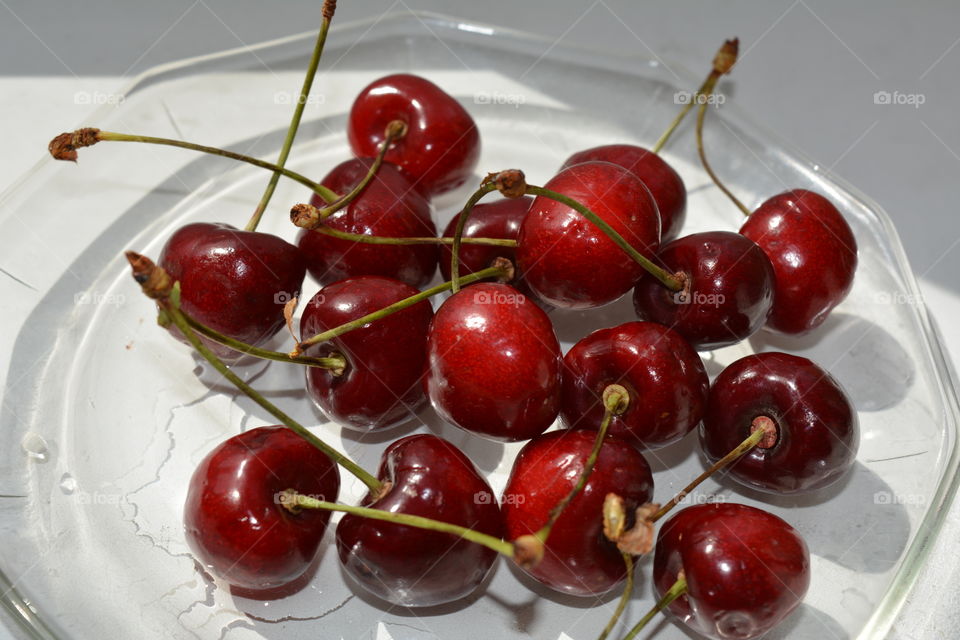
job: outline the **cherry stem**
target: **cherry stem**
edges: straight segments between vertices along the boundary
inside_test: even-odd
[[[560,193],[541,187],[527,185],[526,190],[527,194],[546,197],[557,201],[576,210],[598,227],[615,243],[648,272],[665,286],[672,291],[680,291],[684,288],[682,280],[664,269],[656,265],[636,250],[615,230],[605,221],[596,214],[580,203],[573,199]]]
[[[356,319],[320,333],[298,343],[291,355],[299,355],[307,347],[330,340],[358,328],[403,310],[442,292],[449,290],[453,287],[454,281],[449,281],[426,290]],[[465,285],[491,277],[500,277],[509,279],[513,272],[513,265],[506,259],[497,259],[493,266],[463,277],[458,280],[461,285]]]
[[[763,428],[757,428],[740,444],[702,473],[673,497],[670,501],[665,504],[650,518],[649,522],[654,523],[665,515],[699,485],[713,474],[736,460],[763,441],[764,437],[768,436],[768,431]]]
[[[284,167],[295,138],[312,86],[324,47],[331,20],[336,6],[336,0],[325,0],[322,10],[322,21],[309,65],[305,74],[300,92],[276,165],[280,168]],[[253,231],[257,228],[278,184],[281,173],[276,170],[271,177],[258,205],[244,230]]]
[[[626,582],[617,606],[609,621],[597,640],[605,640],[616,626],[632,594],[634,586],[634,564],[633,557],[627,553],[621,553],[626,567]]]
[[[695,104],[699,104],[701,101],[705,102],[701,96],[709,95],[713,90],[720,77],[726,73],[729,73],[735,63],[738,51],[738,39],[725,41],[715,56],[712,69],[697,91],[683,107],[655,144],[651,151],[656,155],[660,152],[679,125]]]
[[[326,357],[294,356],[285,353],[268,350],[248,344],[225,335],[208,326],[201,323],[181,309],[180,312],[194,331],[218,343],[234,350],[260,359],[304,365],[319,368],[328,369],[335,375],[341,375],[346,367],[346,360],[341,354],[332,354]]]
[[[344,505],[316,499],[288,489],[281,495],[284,506],[292,511],[302,508],[344,512],[362,517],[405,525],[427,530],[452,534],[486,547],[509,558],[514,557],[514,547],[511,543],[490,535],[465,527],[420,516],[365,507]]]
[[[272,163],[241,154],[213,147],[172,139],[148,136],[143,136],[105,131],[93,128],[87,128],[59,135],[49,144],[49,151],[56,160],[76,160],[76,149],[93,145],[100,141],[123,142],[133,142],[177,147],[232,159],[276,172],[309,188],[327,202],[335,202],[340,196],[326,187],[300,174]]]
[[[687,583],[684,577],[679,577],[670,588],[656,604],[630,631],[622,640],[631,640],[637,636],[643,629],[657,614],[668,606],[675,600],[686,593],[687,589]]]
[[[605,411],[591,451],[586,460],[577,482],[571,490],[550,512],[547,523],[542,526],[534,535],[542,543],[546,542],[554,525],[566,508],[583,489],[586,485],[595,466],[613,416],[622,414],[627,408],[629,404],[629,393],[626,388],[618,384],[610,384],[603,390],[602,400]]]
[[[144,294],[155,300],[161,311],[161,325],[167,319],[176,326],[194,349],[224,377],[283,424],[306,440],[364,483],[375,496],[382,490],[382,485],[378,479],[312,433],[265,398],[226,366],[200,339],[180,309],[180,283],[172,280],[167,272],[144,256],[128,251],[126,256],[131,265],[134,278],[141,286]]]
[[[721,181],[712,168],[706,157],[703,140],[703,126],[708,105],[704,102],[700,107],[698,112],[696,124],[696,142],[698,154],[702,165],[712,180],[721,191],[748,217],[751,213],[750,209],[732,193],[728,187]]]
[[[452,245],[455,240],[451,237],[389,237],[350,233],[335,229],[325,225],[321,225],[311,230],[343,240],[372,244],[391,245],[424,245],[429,244]],[[508,247],[514,249],[517,245],[517,241],[512,239],[470,237],[461,239],[462,244]],[[297,205],[301,206],[312,206],[310,205]]]
[[[497,190],[498,187],[495,181],[490,180],[489,175],[478,190],[471,195],[460,214],[454,235],[451,252],[451,282],[453,283],[451,289],[452,293],[456,293],[460,291],[459,270],[459,254],[461,245],[463,241],[463,233],[468,218],[474,206],[479,200],[492,191]]]

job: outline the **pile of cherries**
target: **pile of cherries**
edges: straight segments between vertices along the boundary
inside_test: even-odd
[[[161,323],[201,353],[284,424],[252,429],[223,441],[202,461],[189,483],[184,532],[201,566],[249,596],[298,584],[316,558],[332,511],[346,511],[335,529],[339,560],[355,586],[388,603],[416,607],[454,602],[477,590],[501,554],[509,557],[543,585],[568,595],[594,596],[620,587],[632,573],[634,556],[653,550],[653,585],[673,619],[708,638],[752,638],[767,632],[800,604],[810,581],[807,545],[790,525],[770,513],[738,503],[702,504],[681,509],[653,534],[654,526],[702,477],[663,507],[652,503],[655,486],[643,452],[672,445],[697,428],[703,457],[744,486],[777,495],[820,490],[846,474],[855,458],[859,440],[857,414],[839,384],[813,361],[782,352],[757,353],[731,363],[711,384],[698,352],[736,344],[761,329],[795,335],[815,331],[851,288],[857,259],[854,234],[832,202],[802,188],[774,195],[748,216],[741,229],[682,235],[687,193],[682,179],[657,152],[630,144],[611,144],[574,153],[543,187],[529,185],[518,170],[490,174],[438,239],[430,199],[470,182],[481,156],[480,132],[468,111],[438,86],[421,77],[400,73],[375,80],[356,97],[346,131],[354,156],[333,168],[291,216],[301,229],[295,245],[269,234],[220,223],[191,223],[172,233],[156,263],[129,253],[136,279],[159,306]],[[515,461],[501,501],[464,452],[435,434],[403,436],[388,446],[375,476],[357,467],[255,392],[225,365],[253,355],[305,366],[305,393],[330,420],[359,432],[384,431],[413,420],[428,402],[442,419],[483,439],[525,443]],[[563,355],[550,318],[555,309],[594,309],[631,291],[638,321],[595,329]],[[307,271],[322,286],[304,306],[295,350],[286,355],[262,346],[293,320],[295,304],[277,304],[278,293],[300,291]],[[61,136],[50,145],[55,157],[75,159],[77,148],[121,135],[89,129]],[[371,489],[358,506],[337,504],[342,465]],[[735,43],[727,42],[711,72],[712,84],[733,66]],[[434,310],[427,297],[449,289],[454,292]],[[426,291],[438,267],[448,283]],[[478,202],[498,190],[495,201]]]

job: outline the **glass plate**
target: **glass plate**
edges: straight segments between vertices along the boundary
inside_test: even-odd
[[[30,634],[39,638],[170,637],[225,638],[588,638],[596,636],[614,607],[614,596],[596,600],[562,597],[538,587],[501,561],[486,587],[464,603],[423,610],[386,609],[347,586],[329,544],[308,587],[289,598],[265,602],[242,599],[198,572],[184,542],[181,517],[188,476],[210,448],[239,430],[273,422],[263,411],[216,380],[154,324],[155,311],[130,279],[121,251],[130,247],[155,257],[171,229],[191,220],[214,220],[243,225],[268,177],[261,170],[179,150],[104,143],[81,153],[79,166],[43,160],[2,198],[0,253],[3,269],[4,329],[17,340],[0,345],[6,368],[0,432],[0,593]],[[746,344],[704,355],[711,376],[732,360],[754,350],[781,349],[810,356],[834,373],[848,389],[860,413],[863,440],[856,468],[839,487],[805,498],[770,499],[719,481],[706,484],[691,500],[734,500],[762,506],[787,519],[805,536],[813,555],[813,585],[801,609],[769,638],[883,638],[914,579],[957,483],[957,402],[936,340],[891,221],[874,203],[761,129],[730,103],[710,115],[708,142],[714,164],[750,207],[790,186],[816,189],[836,202],[854,229],[861,250],[854,290],[820,331],[800,341],[760,334]],[[432,79],[463,102],[478,121],[483,137],[481,172],[521,166],[534,183],[544,183],[571,152],[597,144],[628,141],[650,145],[677,110],[675,94],[697,87],[700,78],[648,60],[564,48],[531,36],[433,15],[404,13],[360,24],[334,26],[291,167],[316,177],[350,154],[344,135],[345,115],[359,88],[383,73],[411,69]],[[278,150],[314,36],[309,34],[158,68],[142,76],[115,102],[82,123],[106,129],[184,138],[273,158]],[[362,439],[322,420],[303,397],[301,372],[293,366],[254,364],[240,369],[280,405],[372,470],[389,440],[430,427],[466,450],[499,491],[519,446],[485,442],[442,424],[429,409],[421,413],[422,424]],[[709,183],[697,164],[689,118],[665,153],[686,180],[690,195],[687,231],[739,227],[739,212]],[[702,468],[693,437],[649,456],[656,473],[656,497],[663,501]],[[565,348],[592,329],[633,319],[628,299],[593,312],[552,314]],[[308,197],[301,186],[283,180],[262,229],[294,238],[285,210]],[[639,565],[638,588],[624,618],[633,622],[652,604],[648,558]],[[437,221],[445,224],[472,186],[436,201]],[[679,627],[661,620],[649,635],[659,639],[687,637]],[[343,501],[356,501],[364,490],[344,473]]]

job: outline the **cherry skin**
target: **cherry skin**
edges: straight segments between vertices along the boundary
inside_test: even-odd
[[[312,230],[300,230],[298,244],[306,259],[310,273],[323,285],[353,276],[372,275],[396,278],[416,287],[422,287],[432,279],[436,269],[438,250],[434,245],[389,245],[367,244],[334,238]],[[432,219],[429,202],[414,189],[411,182],[395,167],[384,163],[362,193],[346,207],[328,217],[323,223],[330,227],[345,232],[391,237],[427,237],[436,235],[436,228]],[[369,158],[347,160],[337,166],[320,182],[342,196],[351,191],[365,176],[373,160]],[[310,203],[319,208],[327,205],[315,194]]]
[[[528,195],[518,198],[503,198],[489,202],[481,202],[473,207],[463,233],[463,237],[506,239],[516,240],[520,226],[534,199]],[[462,244],[459,256],[459,272],[461,276],[470,274],[490,266],[495,258],[504,257],[515,263],[516,249],[507,247]],[[451,279],[451,263],[452,249],[450,245],[442,245],[440,257],[440,270],[445,281]],[[457,214],[448,224],[444,232],[444,237],[454,237],[460,214]]]
[[[309,347],[304,354],[323,358],[337,353],[346,359],[347,365],[342,373],[315,367],[306,367],[307,393],[325,415],[344,426],[361,431],[390,428],[411,419],[425,400],[422,381],[426,359],[426,335],[433,313],[430,303],[426,300],[326,342]],[[306,306],[300,324],[301,335],[306,338],[351,321],[418,293],[417,289],[397,280],[376,276],[359,276],[328,285],[319,291]]]
[[[748,640],[762,635],[777,625],[801,603],[810,584],[810,562],[806,544],[797,532],[782,519],[757,508],[735,503],[716,503],[691,506],[680,511],[661,526],[655,549],[652,579],[658,598],[662,598],[674,583],[682,570],[687,583],[687,591],[667,607],[671,617],[701,635],[719,640]]]
[[[351,148],[356,156],[375,156],[385,137],[385,129],[390,122],[397,120],[404,122],[408,128],[404,136],[392,144],[386,155],[386,160],[402,169],[421,193],[428,197],[451,190],[463,184],[471,177],[479,159],[481,145],[478,129],[472,117],[455,99],[433,83],[421,77],[408,74],[395,74],[378,79],[362,90],[351,107],[347,131]]]
[[[560,592],[580,596],[596,596],[611,590],[626,578],[626,570],[620,551],[603,534],[602,510],[605,496],[614,492],[623,498],[627,513],[633,513],[637,507],[650,501],[654,487],[650,469],[642,454],[628,442],[615,436],[608,436],[601,449],[595,466],[583,490],[569,503],[555,523],[547,540],[542,560],[527,573],[542,583]],[[563,430],[544,434],[528,442],[517,456],[503,495],[502,504],[508,541],[536,533],[548,520],[550,512],[571,490],[578,480],[595,441],[594,432]]]
[[[526,283],[542,300],[557,307],[577,309],[595,307],[614,301],[628,291],[644,272],[640,266],[590,221],[575,210],[552,199],[538,195],[523,221],[518,236],[517,265]],[[641,254],[651,259],[659,246],[660,224],[656,205],[649,191],[637,177],[622,167],[606,162],[586,162],[562,170],[544,186],[578,201],[604,220]]]
[[[215,223],[191,223],[180,228],[172,234],[162,249],[158,263],[175,280],[181,283],[181,308],[197,321],[227,336],[255,346],[264,344],[284,326],[284,303],[299,294],[306,271],[304,258],[296,247],[274,235],[240,230],[227,224]],[[225,360],[235,360],[242,356],[235,351],[204,338],[204,342]],[[176,329],[171,332],[186,343]]]
[[[723,370],[712,385],[700,433],[701,446],[706,457],[712,462],[722,457],[750,435],[752,422],[759,417],[769,417],[778,429],[777,441],[767,448],[762,442],[728,467],[730,476],[744,485],[770,493],[791,494],[811,491],[828,486],[842,477],[854,464],[859,443],[859,430],[857,414],[839,383],[824,370],[808,359],[779,352],[768,352],[748,356],[734,362]]]
[[[630,322],[619,326],[595,331],[576,343],[564,356],[561,417],[570,428],[599,430],[605,411],[601,399],[605,388],[611,384],[620,384],[629,391],[629,403],[626,411],[611,418],[608,432],[628,439],[641,449],[658,448],[677,441],[699,424],[707,402],[709,380],[699,355],[679,334],[662,325],[646,322]]]
[[[412,607],[437,605],[455,601],[470,594],[482,583],[497,558],[497,552],[454,535],[349,515],[344,516],[337,527],[336,541],[341,563],[349,575],[370,593],[393,604]],[[385,495],[375,499],[368,494],[360,503],[364,506],[399,513],[421,516],[470,528],[500,538],[503,532],[502,514],[490,486],[465,455],[451,443],[429,433],[405,437],[391,444],[382,455],[378,478],[390,486]]]
[[[451,296],[438,309],[429,329],[427,344],[428,369],[425,379],[427,394],[434,408],[443,419],[472,433],[496,440],[517,441],[531,438],[544,432],[556,419],[560,404],[561,352],[552,324],[544,312],[528,298],[509,285],[493,283],[477,283]]]
[[[570,156],[561,167],[561,171],[576,164],[589,161],[605,161],[624,167],[635,175],[647,186],[657,205],[661,220],[661,242],[665,243],[678,235],[685,219],[686,211],[686,189],[681,177],[666,161],[657,154],[638,146],[627,144],[611,144],[591,148],[576,153]]]
[[[187,541],[200,562],[214,574],[233,586],[252,591],[270,590],[294,582],[307,570],[316,555],[329,519],[329,512],[306,510],[294,514],[281,505],[278,496],[289,488],[327,501],[335,501],[339,490],[339,468],[329,457],[289,429],[279,426],[255,428],[230,438],[218,446],[205,457],[191,477],[185,507],[185,530]]]
[[[857,244],[850,226],[832,203],[817,193],[797,188],[770,198],[748,217],[739,232],[757,243],[770,259],[775,273],[775,285],[773,307],[767,322],[769,329],[788,334],[804,334],[820,326],[833,308],[843,300],[851,290],[857,263]]]
[[[672,328],[698,350],[708,350],[736,344],[761,328],[769,315],[773,298],[774,274],[768,258],[754,242],[737,233],[722,231],[713,231],[693,234],[679,238],[662,247],[656,261],[672,273],[682,273],[687,285],[682,292],[672,292],[651,276],[645,275],[637,284],[634,291],[634,308],[641,319],[658,322]]]

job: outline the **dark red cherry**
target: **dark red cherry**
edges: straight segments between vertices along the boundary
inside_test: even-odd
[[[627,144],[610,144],[587,149],[571,155],[561,167],[561,171],[576,164],[589,161],[606,161],[628,169],[642,181],[650,191],[657,205],[661,220],[661,243],[665,243],[678,235],[685,219],[686,209],[686,190],[683,181],[677,172],[657,154],[638,146]]]
[[[186,538],[198,560],[215,575],[236,587],[254,591],[274,589],[298,579],[308,568],[316,555],[329,519],[329,511],[307,510],[294,514],[281,505],[279,495],[289,489],[327,501],[336,501],[339,488],[339,471],[329,457],[289,429],[279,426],[254,428],[228,439],[207,455],[194,472],[189,484],[184,515]]]
[[[463,237],[494,238],[516,240],[520,226],[534,199],[528,195],[520,198],[503,198],[489,202],[482,202],[473,207],[463,233]],[[461,277],[489,267],[495,258],[504,257],[515,263],[516,250],[512,248],[480,245],[462,244],[459,257],[460,263],[459,272]],[[450,266],[452,252],[449,244],[441,247],[440,268],[444,280],[450,280],[451,276]],[[444,237],[454,237],[460,214],[456,214],[444,230]]]
[[[634,291],[634,305],[639,318],[670,326],[698,350],[714,349],[735,344],[756,332],[766,321],[773,299],[774,275],[770,262],[762,250],[752,241],[737,233],[722,231],[714,231],[693,234],[676,239],[660,249],[656,262],[672,273],[682,273],[687,285],[681,293],[671,291],[650,275],[645,275],[637,284]]]
[[[650,469],[642,454],[628,442],[615,436],[608,436],[601,449],[595,466],[584,488],[566,507],[551,529],[542,560],[527,572],[542,583],[560,592],[581,596],[595,596],[609,591],[625,579],[625,567],[620,551],[603,535],[603,503],[607,493],[615,493],[623,498],[627,513],[633,513],[637,507],[650,501],[654,487]],[[502,506],[506,527],[506,539],[514,540],[521,536],[534,534],[547,522],[550,512],[572,489],[577,482],[594,443],[595,433],[588,431],[565,431],[546,433],[528,442],[517,456],[503,495]]]
[[[330,341],[311,346],[304,354],[323,357],[340,353],[348,364],[342,373],[314,367],[306,368],[307,391],[310,397],[327,416],[345,426],[359,430],[384,429],[400,424],[413,417],[425,400],[422,381],[426,358],[426,334],[434,312],[427,300],[342,335]],[[418,293],[417,289],[397,280],[376,276],[359,276],[331,284],[320,290],[307,304],[299,328],[304,339],[376,311]]]
[[[346,571],[367,591],[393,604],[412,607],[444,604],[468,596],[484,580],[497,558],[496,552],[453,535],[347,514],[339,523],[336,534],[339,557]],[[433,435],[422,434],[405,437],[391,444],[383,453],[378,476],[389,488],[384,496],[374,499],[368,494],[361,505],[391,512],[422,516],[462,526],[500,538],[503,533],[503,523],[499,505],[489,485],[463,453],[449,442]]]
[[[445,420],[475,434],[498,440],[515,441],[529,439],[545,431],[557,417],[560,403],[560,375],[562,364],[559,344],[548,316],[528,298],[509,285],[492,283],[477,283],[451,296],[438,309],[430,327],[427,344],[428,364],[425,385],[432,405]]]
[[[771,261],[775,275],[774,300],[767,327],[786,334],[803,334],[820,326],[833,308],[845,298],[852,287],[857,261],[857,244],[850,226],[832,203],[817,193],[797,188],[770,198],[748,217],[740,232],[758,244]]]
[[[748,640],[762,635],[777,625],[802,602],[810,583],[810,565],[807,547],[800,535],[782,519],[757,508],[735,503],[714,503],[688,507],[678,512],[661,526],[655,549],[653,569],[653,580],[657,597],[662,598],[674,583],[682,570],[687,583],[687,592],[675,600],[667,609],[674,619],[701,635],[719,640]]]
[[[311,274],[323,285],[354,276],[373,275],[395,278],[420,288],[431,280],[436,270],[438,251],[435,245],[388,245],[359,243],[331,237],[315,231],[301,230],[297,242],[305,257]],[[328,217],[324,224],[340,231],[388,237],[427,237],[437,235],[429,203],[416,191],[409,180],[395,167],[384,163],[362,193],[346,207]],[[320,182],[340,195],[350,192],[365,176],[373,160],[369,158],[347,160],[337,166]],[[315,194],[310,203],[321,209],[326,204]]]
[[[642,449],[658,448],[679,440],[699,423],[706,405],[709,381],[701,359],[693,348],[677,333],[662,325],[646,322],[630,322],[619,326],[595,331],[576,343],[564,357],[561,416],[566,425],[573,428],[598,430],[604,415],[602,397],[604,389],[611,384],[620,384],[629,391],[629,403],[625,412],[611,418],[609,432],[626,438]]]
[[[395,119],[404,122],[408,128],[406,134],[392,145],[385,156],[387,161],[401,168],[424,195],[430,196],[451,190],[465,183],[472,174],[480,155],[480,139],[478,130],[472,117],[455,99],[433,83],[421,77],[408,74],[395,74],[378,79],[362,90],[355,100],[350,112],[347,133],[352,150],[356,156],[375,156],[384,139],[386,126]]]
[[[839,383],[827,372],[808,359],[779,352],[769,352],[747,356],[727,366],[714,381],[700,433],[701,444],[705,455],[712,463],[722,457],[750,435],[752,422],[759,417],[771,418],[778,431],[777,441],[770,446],[757,445],[728,467],[731,476],[744,485],[772,493],[799,493],[826,487],[841,478],[854,464],[859,443],[858,416]]]
[[[561,308],[589,308],[612,302],[628,291],[644,272],[638,264],[590,221],[575,210],[552,199],[538,195],[524,219],[518,236],[517,265],[527,285],[544,301]],[[574,199],[602,218],[640,253],[652,259],[659,245],[660,223],[656,205],[649,191],[638,178],[622,167],[606,162],[587,162],[562,170],[544,186]]]
[[[265,343],[284,326],[284,304],[299,294],[306,271],[304,258],[296,247],[280,238],[266,233],[244,231],[222,223],[191,223],[174,232],[163,247],[158,262],[181,286],[181,303],[184,311],[198,321],[230,337],[255,346]],[[232,360],[238,357],[238,352],[205,340],[219,356]]]

